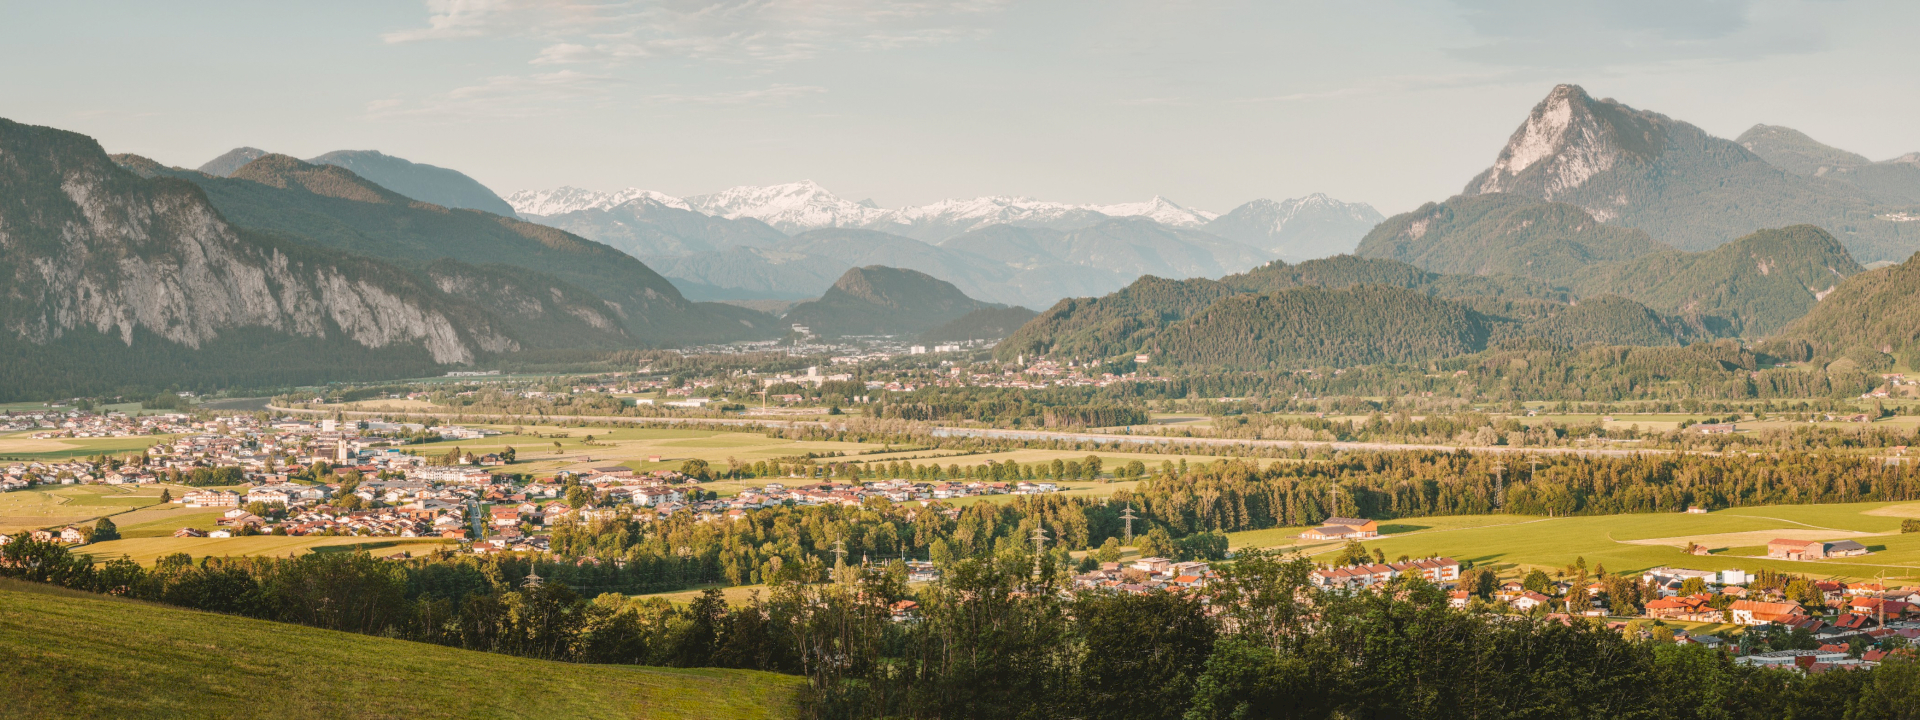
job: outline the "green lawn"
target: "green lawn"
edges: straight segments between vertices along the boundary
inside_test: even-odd
[[[30,718],[410,718],[642,718],[723,720],[796,717],[801,678],[751,671],[588,665],[541,661],[146,604],[0,580],[0,681],[8,689],[0,716]]]
[[[143,451],[154,444],[171,441],[173,435],[149,435],[101,438],[75,438],[35,439],[28,437],[34,430],[0,437],[0,457],[10,461],[60,461],[103,454],[122,455],[137,451]]]

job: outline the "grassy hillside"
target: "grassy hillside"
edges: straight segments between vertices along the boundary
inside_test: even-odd
[[[157,718],[190,717],[251,718],[646,718],[731,719],[795,717],[802,679],[768,673],[730,670],[683,670],[572,664],[533,660],[172,608],[11,581],[0,581],[0,682],[8,687],[2,716],[29,718]]]

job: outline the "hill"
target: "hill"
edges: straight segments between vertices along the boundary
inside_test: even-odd
[[[740,317],[723,310],[686,300],[673,285],[629,254],[552,228],[474,210],[452,209],[416,200],[367,180],[343,167],[311,164],[283,155],[266,155],[223,178],[190,171],[149,169],[197,184],[217,210],[235,224],[295,241],[420,269],[445,257],[473,265],[494,265],[545,275],[530,282],[567,284],[607,302],[629,338],[648,344],[685,344],[763,336],[772,333],[771,317]]]
[[[819,299],[795,305],[784,317],[782,321],[809,327],[813,333],[827,337],[854,335],[918,335],[990,306],[967,296],[953,285],[920,272],[876,265],[850,269]]]
[[[306,160],[311,164],[340,166],[383,187],[414,199],[450,208],[472,209],[507,217],[516,217],[513,208],[504,200],[476,180],[456,170],[410,161],[371,150],[339,150]]]
[[[1920,370],[1920,290],[1920,253],[1903,263],[1856,274],[1842,282],[1803,317],[1780,331],[1763,346],[1767,352],[1794,360],[1852,358],[1869,367],[1884,367],[1890,362],[1909,370]]]
[[[1398,260],[1436,273],[1480,275],[1509,274],[1564,285],[1596,264],[1621,261],[1669,249],[1638,230],[1603,224],[1581,207],[1504,193],[1456,196],[1442,203],[1428,203],[1415,210],[1386,219],[1366,235],[1354,252],[1358,256]]]
[[[1510,337],[1537,336],[1558,344],[1673,344],[1706,338],[1705,328],[1654,312],[1624,297],[1574,303],[1566,292],[1514,276],[1437,275],[1397,261],[1342,255],[1293,265],[1279,261],[1219,280],[1171,280],[1148,275],[1107,297],[1064,299],[1006,338],[995,350],[996,358],[1013,359],[1019,355],[1056,355],[1089,359],[1124,355],[1160,344],[1177,325],[1182,338],[1206,338],[1226,354],[1213,357],[1194,343],[1191,354],[1179,350],[1170,357],[1203,363],[1249,363],[1263,351],[1278,351],[1274,361],[1311,358],[1332,363],[1357,363],[1363,357],[1410,357],[1395,349],[1380,349],[1383,355],[1368,355],[1347,344],[1384,339],[1379,333],[1340,339],[1337,332],[1376,332],[1366,319],[1333,319],[1338,301],[1365,300],[1381,307],[1357,303],[1352,314],[1376,313],[1396,304],[1396,313],[1424,320],[1429,331],[1444,325],[1467,346],[1478,348]],[[1300,332],[1314,335],[1321,349],[1275,349],[1268,342],[1300,340]],[[1331,290],[1400,290],[1442,302],[1404,300],[1404,294],[1331,294]],[[1425,335],[1404,347],[1452,352],[1455,347]],[[1283,313],[1298,310],[1320,319],[1299,327]],[[1254,331],[1254,323],[1270,323],[1276,328]],[[1254,296],[1284,296],[1278,300],[1249,300]],[[1164,349],[1184,348],[1178,342],[1167,340]]]
[[[1346,203],[1317,193],[1301,198],[1278,201],[1261,199],[1248,202],[1209,222],[1202,229],[1209,233],[1264,251],[1277,258],[1291,262],[1327,257],[1353,252],[1360,239],[1385,218],[1370,205],[1363,203]]]
[[[745,719],[797,717],[802,678],[753,671],[661,669],[542,661],[174,608],[6,581],[0,585],[0,679],[9,689],[5,715],[19,717],[430,718],[512,717]]]
[[[1759,229],[1814,224],[1839,237],[1855,257],[1868,261],[1903,258],[1920,246],[1920,224],[1897,222],[1882,216],[1888,209],[1858,187],[1824,178],[1800,176],[1775,166],[1736,142],[1713,137],[1693,125],[1609,99],[1594,99],[1578,86],[1560,84],[1539,103],[1512,136],[1492,166],[1467,184],[1464,194],[1508,193],[1581,206],[1601,221],[1643,230],[1655,239],[1682,250],[1703,251]]]
[[[1863,270],[1834,236],[1808,224],[1781,229],[1762,230],[1702,253],[1670,251],[1643,256],[1630,261],[1595,267],[1571,285],[1582,295],[1618,293],[1665,312],[1701,318],[1722,328],[1724,333],[1758,338],[1805,315],[1846,278]]]

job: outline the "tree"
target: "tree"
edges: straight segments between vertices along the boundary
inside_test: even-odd
[[[1707,593],[1708,589],[1704,579],[1697,577],[1689,577],[1683,581],[1680,590],[1680,594],[1684,596],[1690,596]]]
[[[116,524],[108,517],[102,517],[96,521],[88,538],[88,542],[100,542],[120,539]]]
[[[1550,591],[1554,588],[1553,580],[1541,570],[1535,569],[1526,575],[1521,582],[1525,590],[1548,595],[1554,594]]]
[[[158,498],[159,504],[164,504],[172,502],[172,497],[169,489],[163,488]]]
[[[1367,549],[1360,542],[1353,540],[1348,540],[1334,562],[1336,566],[1362,565],[1370,562],[1371,557]]]
[[[1107,563],[1118,562],[1122,554],[1120,542],[1117,538],[1110,536],[1102,544],[1099,549],[1092,554],[1100,563]]]

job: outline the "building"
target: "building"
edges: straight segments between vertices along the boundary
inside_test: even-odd
[[[1379,537],[1377,521],[1364,519],[1333,517],[1328,519],[1320,526],[1302,533],[1301,538],[1311,540],[1368,539]]]
[[[1732,434],[1736,432],[1736,425],[1732,423],[1713,423],[1711,424],[1700,424],[1694,426],[1695,431],[1701,434],[1709,435],[1718,434]]]
[[[241,499],[239,495],[232,492],[213,490],[197,490],[184,493],[181,497],[182,504],[189,508],[230,508],[239,506]]]
[[[1806,617],[1806,610],[1796,603],[1778,603],[1746,600],[1735,600],[1730,609],[1735,623],[1751,626],[1790,622]]]
[[[1855,541],[1849,540],[1842,540],[1827,545],[1826,552],[1826,557],[1850,557],[1866,555],[1870,553],[1867,547]]]
[[[1439,557],[1385,564],[1369,564],[1317,569],[1309,573],[1310,582],[1322,588],[1356,588],[1384,584],[1402,575],[1416,574],[1433,583],[1440,584],[1458,582],[1461,564],[1451,558]]]
[[[1794,560],[1804,560],[1819,559],[1827,557],[1827,544],[1819,541],[1788,539],[1783,538],[1771,540],[1768,544],[1768,554],[1770,558]]]

